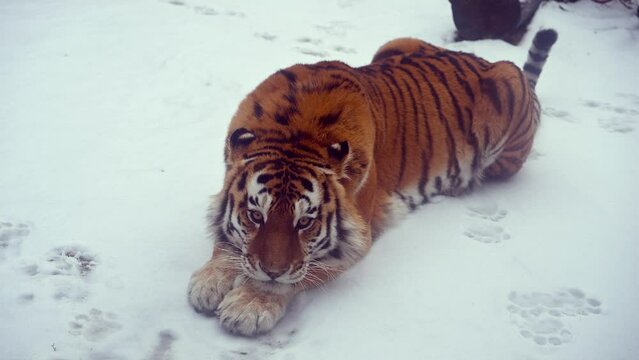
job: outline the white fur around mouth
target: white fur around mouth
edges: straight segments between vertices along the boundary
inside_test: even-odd
[[[293,287],[293,285],[274,281],[273,280],[267,281],[255,281],[251,282],[257,287],[265,291],[277,294],[283,294],[289,292]]]

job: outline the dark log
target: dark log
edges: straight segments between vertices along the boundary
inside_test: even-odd
[[[525,30],[525,26],[529,23],[542,0],[450,0],[452,8],[454,22],[458,32],[458,38],[464,40],[475,40],[485,38],[499,38],[507,40],[514,35],[520,38]]]

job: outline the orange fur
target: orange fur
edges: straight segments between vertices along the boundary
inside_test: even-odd
[[[211,208],[211,220],[217,243],[212,262],[228,261],[228,257],[216,261],[216,253],[224,252],[242,266],[214,266],[210,263],[194,275],[190,289],[191,304],[201,311],[213,310],[225,295],[219,291],[207,291],[202,282],[211,281],[211,273],[217,270],[226,290],[229,276],[241,279],[233,291],[240,298],[259,291],[281,295],[268,301],[283,301],[276,308],[281,310],[262,326],[247,322],[226,326],[232,331],[250,335],[269,330],[282,315],[287,301],[297,291],[324,283],[354,264],[368,251],[373,237],[385,228],[399,205],[409,212],[436,195],[458,195],[486,178],[507,178],[518,172],[528,155],[539,120],[539,106],[533,89],[522,72],[511,62],[490,63],[471,54],[449,51],[415,39],[406,38],[391,41],[380,48],[369,65],[357,68],[335,61],[293,66],[271,75],[243,100],[231,122],[225,152],[227,172],[224,188]],[[236,318],[271,307],[266,303],[232,307],[228,302],[220,310],[224,319]],[[298,224],[304,216],[311,225],[303,229]],[[305,204],[306,212],[300,215],[299,204]]]

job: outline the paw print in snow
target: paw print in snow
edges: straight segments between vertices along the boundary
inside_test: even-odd
[[[16,257],[20,252],[20,246],[25,237],[29,235],[31,231],[30,227],[25,224],[16,224],[6,221],[0,221],[0,260],[4,259],[6,255],[10,254]]]
[[[277,39],[277,35],[272,34],[267,32],[262,32],[260,33],[254,33],[254,36],[258,38],[260,38],[267,41],[273,41]]]
[[[168,330],[164,330],[158,333],[158,343],[153,350],[151,354],[147,359],[150,360],[169,360],[173,358],[172,353],[173,343],[177,340],[177,336],[172,331]]]
[[[504,230],[504,228],[496,223],[503,219],[507,215],[507,211],[504,209],[500,209],[496,202],[486,201],[473,204],[467,207],[467,212],[470,216],[481,220],[470,224],[465,228],[464,235],[479,242],[488,244],[501,242],[501,241],[510,239],[510,235]]]
[[[598,120],[600,127],[603,129],[613,133],[627,133],[632,131],[635,129],[636,121],[630,118],[616,117],[609,118],[602,118]]]
[[[104,313],[100,310],[94,308],[89,311],[89,314],[80,314],[75,316],[74,321],[69,323],[69,334],[76,336],[82,335],[86,340],[94,342],[101,341],[122,328],[122,325],[115,321],[118,317],[112,313]]]
[[[565,121],[572,122],[571,115],[570,113],[564,110],[557,109],[550,107],[546,107],[542,108],[542,115],[547,116],[559,119]]]
[[[479,242],[488,244],[493,243],[498,243],[504,240],[510,239],[510,235],[506,233],[502,227],[497,225],[489,224],[475,224],[467,227],[467,228],[464,234],[468,237]]]
[[[519,328],[519,332],[522,337],[529,339],[539,346],[551,345],[556,346],[572,341],[573,336],[566,323],[566,319],[601,314],[601,302],[594,298],[587,297],[585,293],[578,289],[569,289],[551,293],[542,293],[538,292],[528,293],[511,292],[508,297],[509,301],[507,309],[511,314],[512,322]]]
[[[584,101],[584,106],[591,108],[591,110],[599,112],[598,119],[599,126],[606,131],[613,133],[626,133],[634,131],[636,127],[637,119],[639,116],[639,110],[635,109],[639,101],[637,96],[633,94],[618,94],[617,99],[632,103],[625,105],[618,105],[591,100]]]
[[[249,360],[257,360],[271,358],[277,354],[282,354],[284,359],[293,358],[289,353],[289,357],[284,354],[295,340],[297,335],[297,329],[283,330],[274,329],[276,330],[256,338],[257,342],[257,346],[244,347],[222,352],[219,357],[222,360],[238,360],[242,359]]]
[[[327,24],[323,25],[316,25],[315,28],[320,31],[325,33],[331,36],[341,37],[345,36],[352,27],[349,23],[341,21],[332,21]]]
[[[47,259],[51,275],[73,275],[86,276],[93,270],[96,265],[95,255],[92,254],[85,249],[78,247],[58,247],[51,251]]]
[[[86,301],[89,294],[85,280],[85,277],[89,275],[97,264],[95,256],[87,250],[79,247],[68,246],[55,248],[48,253],[44,260],[39,263],[24,266],[23,270],[27,275],[38,278],[44,278],[52,287],[52,297],[56,300],[80,302]]]
[[[507,211],[503,209],[500,209],[497,203],[491,201],[482,202],[473,204],[467,207],[469,215],[483,219],[490,220],[494,222],[498,221],[502,219],[507,215]]]

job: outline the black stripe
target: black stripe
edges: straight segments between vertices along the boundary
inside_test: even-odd
[[[339,246],[338,246],[330,251],[329,252],[329,256],[333,257],[337,259],[341,259],[343,256],[343,254]]]
[[[529,63],[526,63],[523,68],[525,72],[533,74],[539,76],[541,72],[541,69]]]
[[[487,95],[493,106],[499,115],[501,115],[502,109],[499,92],[497,85],[494,79],[490,78],[486,78],[481,80],[481,86],[484,94]]]
[[[449,61],[453,66],[456,70],[456,79],[462,86],[464,90],[470,99],[474,102],[475,98],[474,92],[469,84],[466,80],[466,72],[464,71],[456,57],[447,52],[442,53],[443,57]]]
[[[417,103],[414,96],[412,91],[409,91],[409,95],[413,105],[414,121],[414,135],[416,143],[419,144],[419,113],[417,107]],[[402,67],[397,69],[404,73],[410,78],[414,85],[414,89],[416,89],[419,95],[420,99],[423,99],[423,91],[418,81],[411,72]],[[425,113],[423,102],[420,104],[422,109],[422,113]],[[405,86],[409,89],[409,86],[404,79]]]
[[[335,124],[339,119],[342,112],[342,110],[339,110],[339,111],[328,114],[325,115],[318,118],[319,125],[322,127],[327,127]]]
[[[402,142],[402,157],[405,162],[406,152],[406,143],[408,140],[406,134],[406,128],[408,120],[412,120],[414,127],[414,137],[415,145],[418,146],[419,144],[419,139],[418,114],[417,104],[410,87],[407,81],[403,79],[401,80],[407,89],[407,92],[411,101],[412,106],[413,116],[410,118],[406,116],[401,120],[404,122],[404,126],[402,130],[401,140]],[[401,183],[404,171],[402,170],[399,180]],[[404,168],[405,164],[401,167]]]
[[[437,176],[435,179],[435,187],[437,191],[437,193],[441,193],[442,189],[442,180],[440,176]]]
[[[268,174],[263,174],[258,176],[257,181],[258,183],[263,184],[267,183],[269,181],[274,178],[274,175]]]
[[[392,99],[392,103],[394,107],[395,113],[395,118],[398,119],[400,118],[400,110],[397,99],[395,93],[390,85],[386,80],[384,77],[379,77],[379,80],[381,80],[387,88],[389,93],[390,93]],[[388,119],[388,113],[385,113],[384,116],[385,119]],[[396,121],[397,125],[399,125],[399,121]],[[394,142],[395,145],[398,142]],[[396,129],[396,134],[397,132],[397,127]]]
[[[223,227],[218,227],[215,233],[216,233],[216,243],[230,243],[230,241],[228,237],[222,228]]]
[[[531,50],[529,50],[528,54],[531,59],[535,62],[542,62],[546,60],[548,56],[548,54],[541,54],[534,52]]]
[[[317,151],[303,144],[299,144],[299,143],[295,145],[296,149],[308,153],[312,155],[314,155],[319,159],[323,158],[322,157],[322,155]]]
[[[292,83],[296,82],[297,77],[293,72],[286,70],[280,70],[279,73],[280,74],[286,77],[289,82]]]
[[[428,144],[429,150],[429,157],[433,152],[433,143],[432,134],[428,118],[428,114],[424,105],[426,101],[424,100],[425,93],[419,81],[416,78],[415,81],[422,95],[422,100],[421,104],[425,127],[426,140]],[[419,66],[419,64],[414,62],[410,62],[409,65],[411,65],[420,76],[422,78],[423,82],[429,85],[429,93],[431,98],[435,97],[434,91],[432,86],[428,80],[427,76]],[[438,110],[438,113],[442,112]],[[435,103],[438,104],[438,102]]]
[[[406,120],[398,115],[396,121],[398,130],[401,127],[399,138],[401,144],[399,176],[398,177],[398,184],[400,184],[403,178],[405,170],[406,160],[406,143],[405,139],[406,125]],[[399,85],[391,69],[387,69],[388,73],[382,69],[382,74],[389,78],[395,87],[398,89],[402,106],[404,109],[406,102],[404,98],[403,89]],[[397,129],[396,130],[397,135]]]
[[[323,191],[323,198],[324,204],[327,204],[330,200],[330,195],[328,189],[328,184],[326,181],[322,183]]]
[[[283,97],[291,106],[296,107],[297,105],[297,99],[294,90],[290,89],[289,88],[289,92],[287,94],[283,95]]]
[[[387,113],[388,115],[388,110],[386,106],[386,99],[383,95],[377,84],[374,80],[378,80],[375,76],[376,72],[370,64],[369,66],[358,68],[362,75],[363,74],[362,78],[367,82],[369,87],[372,88],[377,97],[377,101],[373,102],[379,109],[379,104],[381,104],[381,111],[383,115],[382,118],[384,122],[384,130],[388,129],[388,120]]]
[[[465,127],[463,115],[456,97],[452,91],[445,75],[442,71],[433,64],[429,62],[423,63],[434,73],[443,84],[449,95],[452,103],[455,110],[455,114],[458,127],[463,134],[467,134],[466,127]],[[440,61],[442,59],[436,59]]]
[[[479,140],[475,131],[473,131],[472,127],[474,116],[472,110],[465,106],[464,110],[468,117],[469,121],[469,132],[467,138],[467,143],[472,147],[473,153],[473,158],[471,163],[472,175],[470,176],[475,176],[479,169],[480,163],[480,157]]]
[[[514,105],[514,91],[509,81],[507,80],[502,80],[506,90],[507,105],[508,117],[507,121],[511,124],[513,120],[514,110],[515,103]]]
[[[470,61],[462,57],[461,60],[471,71],[473,73],[477,76],[478,79],[481,79],[482,77],[479,72]]]
[[[343,228],[343,223],[342,225],[343,220],[341,214],[341,205],[339,200],[336,196],[335,198],[336,206],[335,215],[337,226],[336,224],[337,230],[337,235],[338,241],[340,241],[347,242],[350,232],[347,230]]]
[[[397,49],[388,49],[377,53],[372,60],[372,62],[377,62],[393,56],[395,56],[403,54],[403,52]]]
[[[429,160],[430,155],[425,152],[427,151],[422,151],[422,170],[419,181],[418,186],[419,193],[422,197],[422,205],[428,201],[428,195],[425,188],[428,181],[429,171],[429,165],[430,167]]]
[[[300,181],[305,189],[310,192],[314,191],[313,190],[313,187],[312,182],[307,179],[303,178],[300,178]],[[309,201],[310,203],[310,200]]]
[[[520,131],[522,126],[522,125],[526,124],[527,128],[528,129],[529,129],[533,122],[529,119],[531,111],[531,105],[530,101],[528,101],[521,107],[525,110],[522,112],[522,116],[519,117],[519,121],[515,130],[511,132],[510,136],[511,140],[513,140],[520,136],[521,133],[526,133]]]
[[[237,185],[237,190],[240,191],[244,190],[246,183],[248,173],[246,172],[244,172],[241,177],[240,180]]]
[[[275,114],[274,118],[277,123],[284,125],[288,125],[289,123],[289,118],[287,114],[283,114],[280,113],[276,114]]]
[[[223,218],[227,208],[228,202],[229,190],[228,192],[225,188],[224,191],[223,189],[224,193],[225,194],[223,200],[220,202],[217,215],[214,220],[214,224],[217,225],[221,225],[222,223]]]
[[[423,73],[421,68],[415,67],[420,75],[429,88],[432,97],[435,102],[438,117],[446,132],[445,140],[447,145],[448,155],[447,176],[450,177],[455,178],[460,172],[459,162],[456,155],[456,148],[455,139],[453,138],[451,130],[449,126],[448,121],[442,111],[440,98],[434,87],[429,80],[427,75]],[[431,147],[431,155],[432,153],[432,145]]]
[[[227,233],[231,234],[234,231],[238,231],[232,223],[232,218],[235,201],[234,197],[231,193],[229,196],[229,205],[230,209],[229,214],[227,220],[227,230],[226,228]]]
[[[254,116],[258,119],[260,119],[263,114],[263,109],[260,103],[256,101],[255,103],[254,101],[253,112]]]

